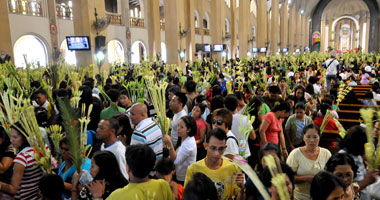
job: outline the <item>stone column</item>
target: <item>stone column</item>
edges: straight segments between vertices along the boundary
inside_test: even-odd
[[[281,10],[280,25],[280,36],[281,46],[280,44],[281,52],[283,48],[287,48],[288,40],[288,28],[289,24],[288,15],[288,1],[284,1],[282,4]]]
[[[185,24],[188,30],[186,44],[187,48],[187,57],[189,61],[192,61],[195,53],[195,43],[196,45],[195,36],[195,30],[194,11],[194,0],[186,0],[186,19]]]
[[[77,66],[86,66],[90,64],[96,65],[95,52],[95,38],[97,35],[95,28],[92,26],[95,21],[95,7],[98,14],[98,18],[101,18],[105,16],[105,4],[104,0],[82,0],[80,1],[73,1],[73,9],[74,35],[80,35],[89,36],[91,41],[91,51],[76,51]],[[98,34],[106,37],[106,41],[107,39],[107,32],[108,31],[104,30],[98,33]],[[105,61],[101,69],[108,71],[108,63]]]
[[[333,41],[335,36],[336,35],[332,33],[336,31],[334,30],[333,29],[332,25],[333,21],[331,18],[328,22],[329,29],[328,36],[328,47],[334,48],[334,41]]]
[[[125,56],[125,60],[127,63],[131,63],[131,41],[130,21],[130,15],[129,6],[129,2],[127,1],[121,1],[121,24],[126,27],[126,48],[124,52]]]
[[[230,27],[231,41],[231,48],[230,46],[231,56],[233,58],[235,58],[236,52],[237,43],[236,32],[237,32],[236,27],[236,20],[237,22],[236,15],[236,4],[235,0],[231,0],[230,2],[231,2],[231,21]]]
[[[359,23],[359,43],[360,47],[363,47],[363,42],[362,44],[363,36],[363,27],[364,21],[363,23],[363,19],[361,16]]]
[[[279,20],[279,1],[277,0],[272,0],[272,4],[271,21],[271,55],[276,55],[278,48],[278,42],[279,44],[278,38],[279,32],[278,28]]]
[[[246,57],[248,49],[249,49],[248,38],[248,36],[250,28],[249,22],[250,16],[250,9],[249,11],[250,6],[250,4],[249,6],[250,1],[240,1],[239,10],[239,33],[238,31],[239,37],[239,56],[242,58]]]
[[[224,27],[224,14],[222,5],[222,1],[218,0],[211,0],[211,16],[210,31],[212,44],[221,44],[223,43],[222,39],[222,35]],[[212,57],[216,59],[220,65],[222,60],[221,58],[221,54],[222,53],[218,52],[217,53],[213,53]]]
[[[301,26],[301,16],[299,12],[297,10],[295,17],[296,18],[295,21],[295,39],[294,46],[295,44],[295,49],[299,48],[301,44],[301,29],[302,31]]]
[[[310,32],[310,22],[308,17],[305,17],[305,31],[304,44],[305,48],[307,46],[309,46],[310,49],[311,47],[309,45],[309,40],[310,36],[309,38]]]
[[[164,4],[165,30],[165,39],[167,51],[167,64],[175,64],[179,65],[184,68],[186,59],[185,57],[182,62],[179,57],[179,51],[186,49],[185,41],[180,34],[179,26],[181,23],[181,29],[184,30],[184,0],[175,0],[177,1],[169,0],[164,0]]]
[[[267,4],[266,0],[257,0],[257,47],[260,48],[264,47],[266,46],[267,38]]]
[[[290,7],[289,22],[289,52],[294,52],[295,39],[296,27],[295,25],[296,21],[296,6],[294,4]]]
[[[147,14],[147,20],[144,21],[147,22],[148,38],[149,54],[149,58],[154,60],[158,57],[155,56],[161,52],[161,40],[160,19],[159,0],[147,0],[145,6],[146,4]]]
[[[326,32],[326,22],[327,21],[323,20],[321,22],[321,35],[320,48],[320,52],[324,52],[325,50],[326,42],[325,44],[326,37],[327,37],[329,36],[325,34]]]
[[[51,31],[53,30],[55,26],[55,30],[57,30],[56,15],[56,6],[55,1],[47,1],[48,14],[48,18],[50,23],[50,35],[52,50],[52,54],[53,62],[55,65],[58,61],[58,57],[60,48],[60,43],[59,45],[57,31]]]
[[[13,63],[14,63],[13,48],[12,44],[10,28],[8,10],[8,1],[7,1],[3,0],[5,1],[0,1],[0,23],[2,27],[0,29],[0,52],[3,51],[10,56]]]

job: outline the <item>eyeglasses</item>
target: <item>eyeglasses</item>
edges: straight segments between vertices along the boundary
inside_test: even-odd
[[[208,148],[212,151],[217,151],[222,152],[227,148],[225,146],[221,147],[211,146]]]
[[[222,125],[224,122],[221,120],[212,120],[212,124],[216,124],[215,123],[218,125]]]

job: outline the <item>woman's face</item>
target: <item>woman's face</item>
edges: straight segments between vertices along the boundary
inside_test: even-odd
[[[121,94],[120,96],[120,100],[119,101],[122,106],[127,107],[130,105],[130,101],[128,97],[129,96],[124,95],[126,94]]]
[[[17,148],[21,147],[24,141],[23,138],[19,132],[13,128],[11,128],[11,135],[10,140],[12,144],[15,148]]]
[[[94,159],[92,157],[91,162],[90,173],[92,177],[95,177],[99,172],[99,168]]]
[[[303,95],[303,90],[301,89],[297,89],[296,91],[296,95],[297,99],[301,99],[302,98],[304,94]]]
[[[188,132],[189,130],[186,125],[184,121],[181,119],[178,124],[177,130],[178,134],[179,137],[186,138],[188,136]]]
[[[195,119],[197,119],[201,117],[202,113],[201,114],[201,110],[198,106],[194,106],[194,108],[192,110],[192,115],[191,116]]]
[[[266,166],[266,164],[264,160],[264,157],[270,155],[274,157],[276,156],[276,152],[272,150],[270,151],[264,151],[263,156],[261,160],[262,167],[265,168]]]
[[[285,118],[289,116],[289,112],[285,111],[282,111],[282,113],[280,117],[281,118]]]
[[[215,116],[212,121],[212,127],[213,129],[220,128],[226,132],[227,133],[229,131],[226,124],[224,123],[223,118],[219,116]]]
[[[304,135],[304,141],[306,145],[306,147],[317,148],[319,143],[320,137],[316,129],[312,128],[313,129],[308,129]]]
[[[327,198],[326,200],[337,200],[344,199],[344,189],[341,187],[339,186],[335,188],[330,194]]]
[[[351,167],[351,165],[337,165],[334,170],[333,174],[342,179],[347,188],[349,186],[353,183],[354,179],[354,173]]]
[[[68,145],[64,143],[62,143],[60,147],[63,160],[66,161],[70,159],[71,159],[71,154],[69,150]]]

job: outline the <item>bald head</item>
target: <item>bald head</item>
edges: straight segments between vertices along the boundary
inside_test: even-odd
[[[148,116],[148,110],[146,105],[142,103],[136,103],[131,107],[130,114],[130,118],[133,124],[136,125],[141,121],[147,118]]]

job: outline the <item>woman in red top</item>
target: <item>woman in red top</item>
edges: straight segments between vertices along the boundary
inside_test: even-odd
[[[203,159],[206,155],[206,151],[203,146],[203,142],[206,134],[207,128],[205,121],[201,117],[204,112],[207,106],[202,103],[198,103],[200,104],[196,104],[193,108],[191,117],[192,116],[195,119],[197,127],[197,131],[195,137],[197,145],[197,161]]]
[[[260,144],[261,146],[266,143],[269,142],[276,144],[280,143],[281,147],[281,152],[287,157],[288,153],[286,149],[285,141],[282,126],[283,118],[287,117],[289,115],[290,107],[289,103],[288,103],[284,101],[279,104],[274,106],[274,107],[271,112],[269,112],[265,115],[262,123],[259,130],[261,140]]]
[[[322,103],[320,110],[321,109],[322,116],[318,118],[314,119],[314,124],[318,126],[320,128],[327,111],[330,107],[330,105],[326,103]],[[328,121],[324,129],[325,130],[339,130],[334,121],[331,117],[328,117],[327,119]]]
[[[30,146],[25,136],[21,133],[14,127],[12,127],[10,137],[11,142],[14,147],[19,149],[19,152],[13,161],[14,165],[13,169],[13,173],[10,184],[0,182],[0,191],[5,193],[15,195],[15,200],[22,199],[35,200],[40,199],[38,193],[38,184],[40,179],[43,175],[43,173],[40,166],[37,166],[36,161],[34,158],[34,148],[30,147]],[[14,125],[21,128],[21,126],[18,122]]]

